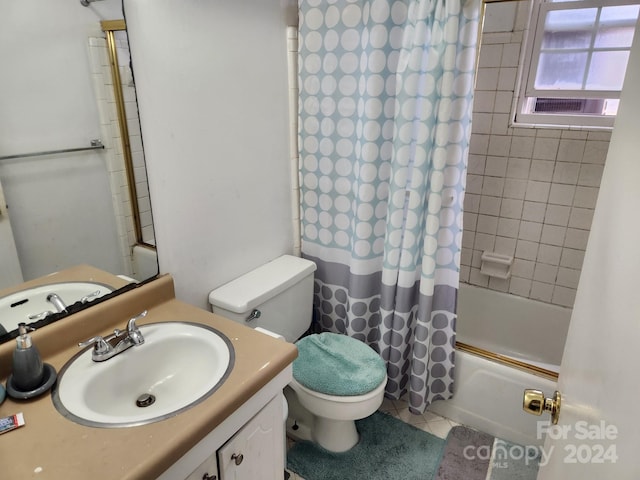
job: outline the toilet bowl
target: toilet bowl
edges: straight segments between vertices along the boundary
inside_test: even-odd
[[[376,352],[359,340],[333,333],[305,335],[311,323],[314,262],[296,257],[284,255],[212,291],[209,297],[213,312],[251,327],[272,333],[298,346],[299,355],[293,364],[293,380],[284,391],[288,404],[287,432],[294,438],[312,441],[333,452],[344,452],[358,443],[358,436],[355,421],[373,414],[382,404],[387,377],[385,364]]]
[[[313,441],[327,450],[335,452],[344,452],[349,450],[359,442],[359,435],[356,428],[355,421],[367,417],[377,411],[383,401],[386,382],[386,377],[377,388],[367,394],[356,396],[335,396],[323,394],[306,388],[294,379],[285,391],[290,410],[287,425],[287,433],[295,439]],[[300,414],[300,410],[293,406],[296,400],[310,415]]]

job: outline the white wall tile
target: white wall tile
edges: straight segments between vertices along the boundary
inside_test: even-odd
[[[553,179],[554,173],[555,162],[548,160],[532,160],[531,167],[529,177],[530,180],[549,182]]]
[[[544,221],[547,204],[545,203],[532,202],[526,201],[524,204],[522,215],[522,219],[524,220],[542,223]]]
[[[555,169],[553,175],[553,182],[557,183],[566,184],[571,184],[575,185],[577,182],[580,169],[580,163],[558,162],[555,165]]]
[[[516,244],[517,242],[515,238],[509,238],[501,236],[496,236],[494,248],[494,252],[504,255],[512,256],[515,254]]]
[[[504,184],[504,178],[496,177],[485,176],[483,181],[482,194],[485,195],[501,197],[503,192]]]
[[[516,251],[515,257],[528,260],[535,260],[537,256],[538,243],[530,241],[522,240],[517,240]]]
[[[474,194],[482,194],[482,185],[484,179],[482,175],[478,175],[468,174],[466,181],[466,192]]]
[[[525,196],[525,200],[540,202],[547,202],[550,190],[551,184],[547,182],[540,182],[531,180],[527,182],[527,188]]]
[[[484,233],[494,235],[497,233],[498,221],[498,217],[486,215],[479,215],[477,220],[477,224],[476,231],[480,233]]]
[[[489,285],[488,285],[490,289],[502,292],[508,292],[509,288],[509,284],[510,280],[508,279],[503,279],[492,277],[491,277],[489,281]]]
[[[562,251],[562,247],[543,244],[539,246],[538,252],[537,261],[543,263],[554,265],[559,265],[561,257]]]
[[[586,209],[574,207],[571,210],[568,226],[575,228],[589,230],[592,222],[594,210],[592,209]]]
[[[502,58],[503,48],[503,44],[491,44],[487,45],[481,45],[479,62],[478,64],[479,68],[492,67],[500,67]],[[504,65],[507,66],[511,66],[513,65]],[[511,52],[508,53],[511,55]]]
[[[514,91],[517,74],[518,69],[514,67],[510,67],[506,68],[500,68],[497,86],[497,90],[509,91],[513,92]]]
[[[509,153],[511,141],[511,136],[503,135],[502,136],[496,135],[491,135],[490,138],[488,148],[488,155],[508,157]]]
[[[492,114],[487,112],[485,113],[477,111],[473,113],[472,122],[472,129],[474,133],[479,134],[491,134],[491,128]]]
[[[520,221],[519,219],[499,217],[498,223],[497,234],[504,237],[517,238],[518,236]]]
[[[471,212],[478,213],[480,204],[480,195],[470,193],[468,190],[465,194],[464,207],[465,211],[469,211]]]
[[[483,175],[484,173],[486,161],[486,156],[482,155],[470,154],[468,158],[467,174]]]
[[[515,199],[524,199],[527,185],[527,180],[520,179],[506,178],[505,183],[503,194],[504,198]]]
[[[540,159],[551,160],[555,160],[557,156],[559,144],[559,139],[555,138],[549,138],[537,136],[535,141],[533,153],[533,158]]]
[[[535,137],[528,137],[514,136],[511,144],[510,157],[528,158],[532,158],[535,142]]]
[[[519,58],[521,47],[520,43],[513,43],[504,45],[500,66],[503,67],[517,67],[519,63]]]
[[[500,197],[496,197],[481,195],[479,213],[490,215],[498,216],[500,211],[501,199]]]
[[[478,214],[465,210],[463,214],[463,225],[465,230],[470,230],[475,231],[477,226]]]
[[[479,269],[475,268],[471,268],[469,278],[469,282],[470,284],[482,287],[487,287],[489,278],[488,276],[481,274]]]
[[[520,226],[518,238],[521,239],[536,242],[540,241],[543,223],[539,223],[526,221],[521,221]]]
[[[509,128],[510,115],[506,113],[497,113],[492,115],[491,134],[498,135],[505,135],[509,133]]]
[[[478,134],[472,133],[470,140],[469,149],[469,153],[471,154],[486,155],[487,153],[489,141],[489,135]]]
[[[571,228],[567,228],[564,244],[565,247],[577,249],[581,250],[585,250],[586,248],[589,232],[590,231]]]
[[[577,288],[580,276],[580,270],[562,267],[558,269],[556,284],[562,286],[575,289]]]
[[[509,2],[498,5],[499,4],[487,4],[486,6],[483,30],[483,37],[494,32],[510,32],[513,30],[516,17],[517,7],[517,2]]]
[[[507,163],[507,167],[506,176],[509,178],[528,179],[531,162],[531,160],[527,158],[509,158]]]
[[[520,296],[525,297],[529,297],[532,281],[527,279],[516,277],[512,277],[510,282],[509,293]]]
[[[475,241],[475,231],[465,231],[463,232],[462,243],[462,247],[468,249],[472,249],[474,245]]]
[[[537,263],[535,267],[534,275],[533,277],[534,281],[538,281],[544,283],[555,284],[556,280],[556,276],[558,271],[558,267],[553,265],[547,264]]]
[[[549,225],[545,224],[543,226],[541,238],[541,243],[549,245],[562,246],[564,245],[565,238],[567,229],[564,227]]]
[[[547,224],[566,227],[569,222],[569,217],[571,212],[571,208],[567,206],[549,204],[546,210],[545,219],[545,223]]]
[[[500,68],[494,67],[496,68],[479,68],[476,79],[476,89],[479,91],[485,90],[489,91],[493,91],[497,90],[498,83],[500,71]],[[474,109],[476,100],[474,97]]]
[[[528,279],[532,279],[534,274],[535,265],[536,265],[535,261],[522,259],[523,258],[515,258],[513,263],[512,270],[512,275],[523,278]]]
[[[583,157],[586,143],[586,140],[570,139],[563,139],[560,141],[557,160],[561,162],[581,162]]]
[[[598,141],[591,140],[587,141],[582,161],[585,163],[603,164],[605,163],[609,145],[609,141]]]
[[[475,236],[474,249],[482,251],[493,251],[495,242],[495,237],[496,236],[477,232]]]
[[[523,204],[523,200],[504,198],[501,203],[500,216],[503,217],[515,219],[520,219],[522,215]]]
[[[485,175],[499,177],[503,177],[506,175],[508,158],[504,157],[494,156],[489,156],[486,158],[485,169]]]
[[[599,187],[600,185],[602,174],[603,169],[603,165],[591,164],[584,164],[584,162],[581,166],[579,175],[578,184],[582,186]]]
[[[513,101],[513,91],[498,91],[495,98],[494,111],[496,113],[510,113]]]
[[[475,249],[472,251],[472,255],[471,266],[474,268],[481,268],[483,250],[479,250]]]
[[[533,281],[530,296],[530,298],[548,303],[552,300],[554,285]]]
[[[560,262],[560,266],[570,268],[577,269],[581,269],[584,259],[585,250],[579,250],[567,248],[563,248],[561,257]]]
[[[474,94],[473,109],[474,112],[482,112],[493,113],[494,106],[496,93],[495,91],[488,91],[476,90]]]
[[[552,184],[551,187],[548,200],[550,204],[565,205],[572,206],[576,187],[571,185],[556,184]]]
[[[575,289],[568,288],[560,286],[555,286],[552,299],[552,303],[568,307],[572,307],[574,303],[575,299],[576,291]]]
[[[574,206],[585,208],[595,208],[596,203],[599,189],[595,187],[589,187],[577,186],[574,197]]]

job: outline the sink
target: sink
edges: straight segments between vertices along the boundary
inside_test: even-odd
[[[31,323],[39,318],[31,318],[50,311],[56,313],[54,305],[47,300],[47,296],[52,293],[56,293],[68,306],[84,299],[88,302],[112,292],[114,289],[103,284],[92,282],[63,282],[49,284],[22,290],[0,298],[0,312],[1,324],[7,332],[17,329],[20,322]]]
[[[59,412],[74,422],[93,427],[130,427],[159,421],[174,416],[209,397],[226,379],[233,367],[234,353],[231,343],[221,332],[205,325],[186,322],[166,322],[139,326],[146,343],[131,348],[104,362],[93,362],[91,347],[74,356],[60,371],[57,384],[52,391],[53,402]]]

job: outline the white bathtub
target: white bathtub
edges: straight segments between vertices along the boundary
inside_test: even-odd
[[[458,302],[457,341],[556,372],[561,360],[572,309],[552,305],[461,283]],[[554,380],[472,354],[458,349],[456,355],[454,397],[450,400],[434,402],[428,410],[506,440],[523,445],[543,445],[544,438],[537,438],[537,421],[550,419],[548,415],[538,417],[525,413],[522,409],[523,389],[536,387],[550,397],[557,387]]]

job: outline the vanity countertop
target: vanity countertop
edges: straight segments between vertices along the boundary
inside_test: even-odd
[[[97,334],[106,335],[115,328],[122,328],[127,319],[147,309],[148,315],[139,321],[139,325],[168,321],[189,321],[212,326],[228,337],[235,351],[235,365],[227,380],[207,399],[175,417],[143,426],[123,428],[96,428],[83,426],[65,418],[55,409],[49,393],[32,400],[18,401],[8,398],[0,407],[0,417],[23,412],[26,425],[0,436],[1,479],[6,480],[21,480],[30,478],[51,480],[152,479],[157,477],[291,363],[297,355],[296,346],[270,337],[239,324],[175,299],[172,279],[168,275],[32,333],[34,343],[40,350],[44,360],[58,371],[78,350],[77,343]],[[5,383],[15,342],[0,345],[0,379]]]

